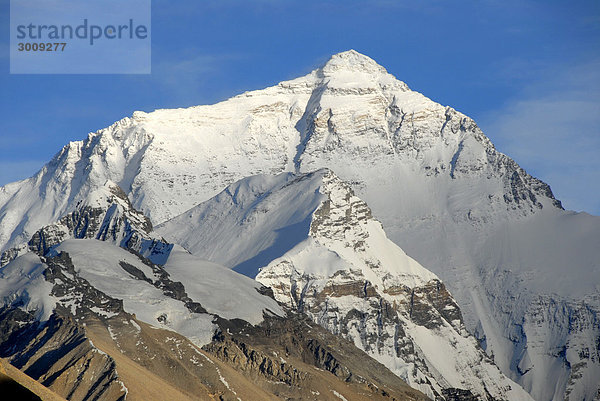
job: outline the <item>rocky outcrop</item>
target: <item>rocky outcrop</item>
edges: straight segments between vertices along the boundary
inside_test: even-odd
[[[301,314],[290,313],[286,318],[269,317],[260,326],[251,326],[239,321],[219,321],[220,331],[216,334],[212,343],[203,347],[205,351],[228,363],[268,388],[273,387],[277,396],[281,398],[308,399],[336,399],[336,394],[342,394],[348,399],[411,400],[425,400],[425,396],[408,386],[386,368],[366,355],[352,344],[327,332]]]
[[[86,337],[84,328],[77,324],[73,317],[56,313],[42,326],[30,315],[18,309],[4,308],[0,312],[0,355],[29,376],[55,392],[70,400],[87,400],[91,399],[108,400],[124,400],[126,393],[117,373],[115,364],[112,358],[96,349]]]

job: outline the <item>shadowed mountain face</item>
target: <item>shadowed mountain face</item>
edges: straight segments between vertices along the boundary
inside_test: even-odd
[[[34,393],[25,386],[21,384],[6,374],[6,371],[3,366],[0,372],[0,391],[3,395],[9,399],[16,399],[26,401],[41,401],[41,398]]]
[[[7,377],[0,377],[0,390],[2,394],[10,399],[17,399],[25,401],[41,401],[40,397],[17,382]]]
[[[441,279],[461,308],[464,323],[502,370],[539,400],[593,398],[597,395],[600,370],[598,313],[600,304],[597,273],[600,259],[600,218],[564,211],[547,185],[526,173],[515,161],[497,151],[473,120],[449,107],[445,107],[408,88],[370,58],[350,50],[333,56],[325,65],[307,75],[260,91],[248,92],[215,105],[135,114],[78,142],[68,144],[32,178],[0,188],[0,249],[8,251],[30,240],[39,229],[73,212],[109,180],[121,187],[133,206],[161,225],[202,202],[228,198],[219,192],[236,181],[259,174],[307,173],[326,167],[347,183],[381,223],[388,237]],[[192,234],[209,241],[213,234],[227,245],[236,259],[192,236],[185,239],[200,256],[250,275],[289,251],[307,234],[317,198],[306,197],[308,203],[299,205],[302,215],[280,214],[272,227],[263,226],[263,233],[273,233],[251,243],[241,240],[248,257],[218,227],[228,217],[216,215]],[[126,228],[121,235],[105,234],[132,243],[125,246],[150,258],[157,244],[128,236]],[[256,211],[236,224],[252,236],[252,217],[259,221],[260,209],[233,203],[230,208]],[[68,222],[63,222],[64,230],[43,235],[34,242],[43,247],[41,239],[72,232]],[[203,209],[227,214],[227,210],[205,204]],[[28,247],[4,255],[5,262]],[[183,270],[174,269],[180,279],[189,278]],[[172,252],[164,248],[156,253],[164,258]],[[243,201],[239,193],[232,192],[230,200]],[[247,197],[262,205],[260,196]],[[144,224],[130,216],[131,225]]]

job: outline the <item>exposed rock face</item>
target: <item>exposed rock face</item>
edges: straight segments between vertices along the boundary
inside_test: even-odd
[[[0,330],[2,334],[0,341],[0,355],[28,375],[69,400],[87,400],[91,399],[114,400],[124,400],[126,394],[117,374],[114,361],[107,355],[98,351],[88,340],[82,327],[76,324],[72,317],[55,314],[42,326],[30,315],[18,309],[3,308],[0,314]]]
[[[330,399],[335,400],[340,398],[336,393],[348,399],[365,400],[371,399],[390,400],[425,400],[425,396],[407,385],[383,366],[356,349],[353,344],[332,335],[300,314],[290,314],[285,319],[275,317],[266,319],[260,326],[251,326],[238,321],[223,321],[219,323],[221,330],[215,337],[214,341],[203,349],[237,368],[274,392],[279,398],[315,400]]]
[[[151,327],[126,314],[106,318],[90,315],[75,319],[65,310],[56,314],[41,328],[32,316],[17,309],[8,310],[2,310],[2,333],[8,328],[12,336],[0,338],[0,353],[13,364],[69,400],[162,400],[166,399],[199,400],[215,399],[228,400],[246,399],[251,400],[283,399],[338,400],[340,395],[352,400],[427,400],[424,395],[412,389],[381,365],[371,359],[351,344],[342,341],[297,315],[285,319],[269,318],[259,326],[253,326],[241,321],[220,321],[221,330],[212,342],[201,349],[176,333]]]
[[[28,243],[30,249],[44,253],[52,246],[70,237],[75,238],[93,238],[105,241],[111,241],[123,247],[139,250],[144,233],[152,231],[152,225],[149,219],[140,212],[134,209],[125,193],[115,183],[107,182],[104,187],[91,194],[87,201],[78,203],[75,211],[62,218],[55,224],[47,226],[36,232]]]

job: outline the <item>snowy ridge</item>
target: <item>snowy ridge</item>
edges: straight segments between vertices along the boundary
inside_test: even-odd
[[[213,261],[253,277],[258,273],[258,269],[280,256],[307,237],[313,213],[320,204],[322,196],[318,194],[322,177],[329,172],[321,170],[312,174],[298,175],[291,173],[282,173],[274,176],[259,175],[243,179],[230,185],[212,199],[198,205],[186,212],[156,227],[156,234],[182,246],[201,258]]]
[[[5,251],[0,254],[0,268],[18,256],[31,250],[43,255],[52,247],[69,238],[92,238],[104,241],[108,241],[116,245],[138,253],[156,263],[163,264],[171,250],[172,245],[151,237],[147,234],[152,230],[152,225],[149,219],[140,212],[134,209],[125,193],[113,182],[107,181],[103,186],[91,191],[85,199],[78,202],[73,212],[63,217],[55,223],[43,227],[33,234],[29,242],[21,244]]]
[[[262,292],[263,286],[254,280],[219,265],[202,260],[178,246],[175,246],[164,267],[170,277],[179,282],[185,283],[186,290],[191,298],[200,302],[207,311],[226,319],[241,319],[253,324],[258,324],[263,321],[265,314],[281,316],[285,316],[285,312],[277,302]]]

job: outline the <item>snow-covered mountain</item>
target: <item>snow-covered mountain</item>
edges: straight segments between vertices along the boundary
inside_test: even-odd
[[[208,268],[191,255],[170,257],[164,269],[110,243],[92,239],[67,239],[43,256],[32,252],[19,256],[0,270],[0,354],[12,364],[69,400],[123,400],[128,399],[161,400],[167,399],[188,400],[224,399],[272,400],[295,396],[315,400],[337,400],[340,394],[348,399],[398,399],[425,400],[425,396],[410,388],[381,365],[370,359],[350,343],[342,343],[334,336],[296,315],[280,317],[264,307],[274,308],[276,313],[284,313],[274,300],[253,290],[258,285],[242,275],[236,284],[230,279],[238,274],[223,267]],[[173,278],[185,278],[181,272],[192,269],[195,279],[184,283]]]
[[[44,254],[54,246],[69,238],[90,239],[96,239],[109,242],[120,247],[133,251],[159,264],[164,264],[173,246],[153,237],[148,234],[152,229],[152,225],[149,219],[142,213],[134,209],[127,196],[119,186],[108,180],[103,186],[97,188],[89,193],[86,199],[79,201],[73,211],[52,224],[47,225],[36,231],[28,242],[6,250],[0,254],[0,268],[20,255],[31,251]]]
[[[282,173],[276,176],[254,176],[232,184],[214,198],[157,227],[157,231],[169,239],[179,240],[196,254],[223,262],[237,270],[254,274],[263,266],[256,280],[273,289],[275,298],[290,308],[306,314],[314,321],[333,333],[353,341],[357,346],[382,363],[408,383],[434,399],[460,394],[465,397],[472,394],[484,400],[489,394],[496,399],[529,400],[529,395],[518,385],[503,375],[478,345],[477,340],[465,330],[459,307],[438,277],[418,264],[387,238],[379,222],[373,219],[369,207],[353,194],[352,190],[328,169],[307,174]]]
[[[264,294],[260,284],[223,266],[200,259],[178,246],[150,236],[151,222],[132,207],[122,191],[113,183],[108,183],[89,195],[74,211],[53,224],[43,227],[34,234],[28,244],[9,249],[2,255],[3,263],[0,299],[7,305],[17,305],[27,311],[35,311],[39,320],[46,321],[58,305],[71,309],[72,315],[77,316],[78,303],[86,301],[81,295],[65,292],[65,299],[57,298],[45,272],[47,268],[44,258],[54,258],[66,254],[75,270],[74,274],[108,296],[123,300],[124,310],[137,315],[140,320],[174,330],[193,340],[198,338],[197,345],[209,343],[214,332],[211,313],[226,319],[242,319],[253,324],[261,323],[265,313],[283,316],[284,312],[274,300]],[[231,293],[237,293],[240,297],[231,297]],[[174,283],[186,283],[184,292],[182,285]],[[202,298],[202,307],[196,302]]]
[[[35,233],[28,245],[10,251],[0,272],[0,355],[21,370],[69,400],[165,400],[245,399],[260,400],[300,397],[304,399],[396,399],[425,400],[425,396],[409,387],[382,365],[369,358],[350,342],[344,342],[297,314],[289,314],[272,297],[266,287],[225,267],[201,260],[181,248],[152,237],[147,231],[151,226],[149,220],[132,208],[121,190],[113,183],[108,183],[78,205],[75,211]],[[145,258],[138,250],[148,250],[146,242],[155,245]],[[161,265],[153,263],[153,259],[162,261]]]
[[[0,188],[0,247],[4,250],[28,241],[38,229],[75,210],[77,204],[110,179],[124,189],[134,206],[158,223],[162,223],[219,193],[224,187],[247,176],[285,172],[310,172],[326,166],[351,185],[358,196],[367,202],[391,240],[443,280],[460,305],[467,328],[476,335],[498,366],[539,400],[562,399],[592,399],[598,395],[599,370],[600,217],[563,211],[547,185],[526,173],[513,160],[499,152],[471,119],[449,107],[441,106],[409,88],[368,57],[351,51],[335,55],[322,67],[305,76],[266,89],[245,93],[215,105],[144,113],[139,111],[82,141],[70,143],[32,178]]]

